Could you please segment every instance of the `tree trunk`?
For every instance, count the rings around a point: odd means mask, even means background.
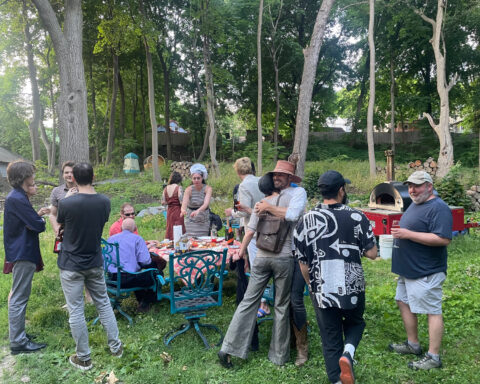
[[[276,163],[278,159],[278,135],[279,127],[280,105],[280,101],[279,78],[279,74],[278,63],[274,63],[275,79],[275,95],[276,109],[275,113],[274,134],[274,162]]]
[[[257,165],[258,173],[261,174],[263,173],[262,161],[263,153],[263,143],[262,120],[262,77],[261,48],[262,20],[263,22],[263,0],[260,0],[258,20],[257,31],[257,74],[258,78],[257,83],[257,144],[258,148]]]
[[[391,84],[390,89],[391,111],[390,121],[391,131],[391,149],[394,155],[395,153],[395,83],[394,64],[394,60],[392,50],[390,53],[390,76]]]
[[[204,95],[201,88],[198,73],[199,73],[198,64],[194,55],[193,60],[192,71],[196,86],[197,90],[198,97],[200,104],[202,110],[206,116],[207,109],[205,104]],[[209,125],[207,120],[205,132],[202,149],[198,158],[198,161],[202,161],[207,151],[208,147],[208,140],[210,131],[209,130]],[[197,39],[195,37],[193,51],[196,52],[196,43]]]
[[[303,177],[309,134],[309,123],[311,104],[312,93],[314,84],[319,54],[329,14],[335,0],[323,0],[322,4],[318,12],[313,32],[310,43],[304,50],[304,66],[300,88],[294,145],[293,152],[299,154],[299,160],[296,171],[298,176]]]
[[[97,118],[96,105],[96,95],[95,84],[93,78],[93,53],[89,62],[89,75],[91,90],[91,98],[93,117],[93,129],[95,140],[95,162],[97,165],[100,164],[100,135]]]
[[[437,8],[436,21],[424,15],[422,11],[417,10],[416,12],[425,21],[432,25],[433,36],[430,41],[432,45],[434,52],[437,70],[437,90],[440,100],[440,119],[438,124],[435,124],[431,115],[427,113],[423,114],[428,120],[438,137],[440,145],[439,155],[437,163],[438,166],[436,176],[440,178],[444,177],[448,172],[454,163],[454,157],[453,146],[449,126],[449,92],[458,79],[456,73],[451,80],[447,83],[446,68],[446,53],[445,42],[442,36],[442,25],[444,17],[444,12],[445,2],[442,0],[437,0]]]
[[[53,84],[52,74],[50,60],[51,45],[48,44],[46,59],[47,67],[49,76],[48,77],[49,99],[50,101],[52,117],[52,136],[50,157],[48,170],[49,174],[53,176],[55,172],[56,162],[56,143],[57,121],[57,117],[55,107]]]
[[[172,161],[172,141],[170,127],[170,70],[167,65],[166,61],[164,59],[161,51],[157,47],[157,54],[160,60],[162,68],[164,82],[163,86],[164,92],[164,99],[165,123],[166,136],[167,158]]]
[[[150,119],[151,126],[152,132],[152,159],[153,177],[154,181],[161,182],[161,177],[160,172],[158,164],[158,135],[156,118],[155,105],[154,77],[153,70],[153,62],[148,41],[146,36],[143,36],[144,41],[146,60],[147,69],[148,89],[148,95]],[[143,2],[142,0],[139,2],[140,10],[145,20],[146,19],[146,15]]]
[[[373,120],[375,101],[375,55],[374,32],[375,2],[375,0],[369,0],[369,22],[368,37],[370,57],[370,66],[369,75],[370,79],[368,111],[367,114],[367,136],[368,152],[370,175],[373,178],[376,174],[376,170],[374,146],[373,125]]]
[[[146,118],[145,109],[146,105],[145,101],[144,84],[144,75],[143,66],[141,66],[140,69],[140,88],[141,92],[142,110],[142,122],[143,144],[143,158],[145,159],[147,156],[147,139]]]
[[[118,92],[118,82],[119,84],[118,76],[119,72],[118,61],[118,57],[112,50],[113,68],[113,79],[112,96],[110,108],[109,127],[107,143],[106,156],[106,165],[109,165],[112,159],[115,141],[115,123],[116,107],[116,103]]]
[[[28,18],[28,12],[26,4],[26,0],[23,0],[23,5],[22,10],[24,22],[24,33],[28,67],[30,83],[31,83],[33,115],[29,125],[32,153],[32,159],[34,162],[40,160],[39,129],[41,121],[41,111],[40,98],[37,79],[37,73],[34,58],[33,48],[31,43],[30,24]],[[46,145],[47,150],[48,152],[48,147]]]
[[[118,136],[121,140],[125,138],[126,115],[126,110],[125,93],[122,76],[121,77],[120,66],[118,69],[118,89],[120,97],[120,106],[119,129],[119,134]],[[120,146],[122,148],[121,152],[123,153],[123,146],[121,143]]]
[[[207,123],[209,126],[209,137],[210,159],[214,174],[218,177],[220,174],[219,167],[216,158],[216,150],[217,134],[215,126],[215,105],[212,68],[211,69],[210,46],[209,37],[204,34],[203,41],[203,53],[205,72],[205,76],[207,99],[206,105],[207,111]]]
[[[59,124],[60,150],[60,163],[69,160],[76,162],[89,161],[88,123],[85,76],[82,55],[82,31],[83,23],[82,0],[67,0],[64,5],[63,26],[63,33],[52,6],[48,0],[31,0],[38,10],[40,18],[48,31],[53,43],[59,68],[60,88],[60,95],[57,101],[57,105]]]
[[[135,66],[135,81],[134,98],[132,104],[132,137],[135,142],[137,137],[136,130],[136,122],[138,106],[138,66]]]

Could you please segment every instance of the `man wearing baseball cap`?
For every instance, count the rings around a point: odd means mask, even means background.
[[[324,201],[304,215],[297,225],[294,233],[295,251],[305,280],[309,286],[310,294],[321,336],[324,358],[328,379],[335,384],[353,384],[355,380],[353,369],[353,357],[364,332],[365,324],[363,316],[365,308],[365,280],[361,261],[362,255],[374,260],[377,255],[377,248],[371,224],[363,213],[345,205],[347,198],[345,185],[350,184],[350,180],[346,179],[337,171],[330,170],[321,175],[318,181],[318,186]]]
[[[442,286],[446,277],[447,265],[447,246],[450,242],[452,237],[452,215],[448,205],[433,193],[433,181],[430,175],[424,171],[416,171],[403,183],[408,185],[409,194],[413,202],[402,216],[400,222],[400,228],[393,228],[391,231],[394,238],[394,244],[392,260],[392,272],[399,275],[395,297],[400,311],[408,339],[403,343],[389,345],[390,349],[400,354],[408,354],[421,355],[422,351],[418,337],[418,314],[428,314],[429,344],[428,352],[420,360],[407,363],[409,368],[426,370],[442,367],[439,354],[444,328],[442,313]]]

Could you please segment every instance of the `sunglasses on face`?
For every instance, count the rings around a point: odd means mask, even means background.
[[[135,213],[133,212],[131,213],[124,213],[124,216],[129,217],[135,216]]]

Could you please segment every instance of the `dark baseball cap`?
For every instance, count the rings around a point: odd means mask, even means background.
[[[332,170],[328,170],[320,176],[317,183],[318,187],[322,190],[332,190],[337,187],[340,187],[346,184],[350,184],[351,182],[350,180],[343,177],[339,172]]]

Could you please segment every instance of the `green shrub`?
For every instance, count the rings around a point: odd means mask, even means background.
[[[470,209],[471,202],[467,195],[466,195],[464,187],[460,181],[461,177],[461,165],[462,164],[458,163],[452,167],[446,176],[437,183],[435,187],[439,195],[448,205],[455,206],[461,206],[468,210]]]

